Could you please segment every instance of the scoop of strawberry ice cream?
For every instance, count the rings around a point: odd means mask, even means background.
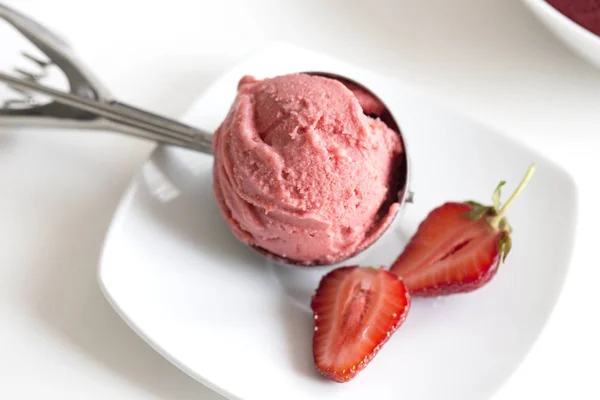
[[[226,118],[215,133],[214,191],[221,211],[237,238],[263,252],[304,265],[330,264],[348,258],[369,245],[385,230],[398,210],[399,173],[403,162],[401,141],[398,133],[389,128],[382,121],[366,116],[354,93],[337,80],[303,74],[291,74],[263,80],[245,77],[239,83],[237,96]]]

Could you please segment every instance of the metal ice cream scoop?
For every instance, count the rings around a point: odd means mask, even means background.
[[[35,45],[48,58],[42,59],[23,52],[23,54],[37,69],[36,74],[22,69],[15,69],[16,76],[0,72],[0,80],[19,94],[20,98],[6,100],[0,104],[0,126],[30,126],[109,130],[170,145],[182,147],[209,154],[213,154],[212,139],[213,134],[120,102],[112,97],[93,75],[76,57],[67,43],[57,35],[30,18],[10,8],[0,4],[0,18],[4,19]],[[40,84],[50,66],[57,66],[65,74],[70,88],[69,93]],[[412,194],[406,190],[408,181],[408,158],[403,165],[403,182],[397,201],[401,204],[411,201]],[[338,75],[316,72],[306,72],[311,74],[320,75],[346,82],[350,82],[376,98],[378,97],[361,84]],[[381,119],[401,136],[398,126],[390,111],[386,108],[381,115]],[[294,260],[282,258],[263,249],[255,248],[258,252],[266,257],[288,265],[295,265]],[[51,100],[48,102],[40,102],[35,95],[41,95]]]
[[[47,60],[41,60],[27,54],[23,55],[35,64],[41,72],[36,74],[20,70],[16,70],[20,77],[11,76],[0,72],[0,80],[25,96],[24,99],[5,101],[0,111],[0,125],[13,124],[20,126],[38,125],[111,130],[163,143],[190,148],[207,153],[212,153],[212,134],[119,102],[111,96],[75,56],[66,42],[49,30],[31,19],[5,6],[0,5],[0,17],[12,25],[46,55]],[[70,86],[70,92],[66,93],[40,84],[40,79],[44,77],[47,68],[54,64],[64,72]],[[37,104],[30,92],[48,96],[53,101],[46,104]],[[23,102],[28,106],[23,108]]]

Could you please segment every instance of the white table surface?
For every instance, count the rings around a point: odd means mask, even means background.
[[[410,82],[457,109],[525,141],[557,160],[576,177],[580,190],[580,220],[577,244],[568,278],[552,318],[527,358],[494,400],[545,398],[600,399],[600,387],[596,384],[600,351],[596,287],[600,274],[597,252],[598,222],[600,127],[600,73],[565,49],[527,11],[519,0],[432,0],[322,1],[318,0],[202,1],[125,1],[13,0],[5,2],[50,25],[68,39],[86,62],[119,99],[174,117],[179,115],[212,80],[247,53],[275,38],[324,52]],[[97,260],[111,216],[127,183],[153,147],[149,143],[112,134],[24,129],[0,130],[0,399],[223,399],[179,371],[153,351],[120,320],[101,295],[95,277]],[[0,68],[7,68],[18,43],[0,23]]]

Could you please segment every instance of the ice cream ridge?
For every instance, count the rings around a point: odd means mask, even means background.
[[[314,265],[335,263],[356,254],[374,242],[388,226],[399,209],[398,191],[402,189],[399,175],[404,162],[402,143],[399,134],[386,125],[378,116],[385,108],[378,99],[356,85],[321,76],[302,74],[290,74],[262,80],[247,76],[240,79],[237,95],[228,114],[214,135],[214,191],[220,210],[238,239],[267,255],[299,265]]]

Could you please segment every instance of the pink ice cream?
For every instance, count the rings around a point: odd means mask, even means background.
[[[239,83],[237,96],[226,118],[215,133],[214,191],[221,211],[237,238],[263,252],[302,265],[330,264],[348,258],[371,244],[386,229],[398,210],[398,193],[402,185],[400,173],[404,160],[400,136],[381,120],[365,115],[357,97],[370,108],[383,109],[381,102],[366,93],[354,93],[337,80],[303,74],[293,74],[262,80],[245,77]]]

